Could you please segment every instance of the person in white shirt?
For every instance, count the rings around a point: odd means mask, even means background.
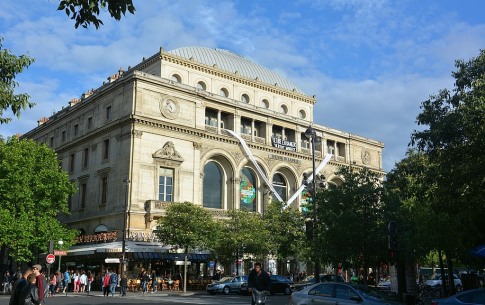
[[[84,292],[86,287],[88,283],[87,282],[88,279],[87,276],[84,271],[81,271],[80,280],[80,292],[82,293]]]

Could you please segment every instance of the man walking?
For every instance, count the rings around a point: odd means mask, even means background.
[[[20,294],[22,290],[22,289],[28,285],[27,277],[31,274],[32,274],[32,269],[28,268],[29,269],[24,270],[21,277],[16,281],[13,287],[12,292],[9,303],[9,305],[21,305],[19,301]]]
[[[45,291],[44,283],[45,285],[44,276],[41,274],[42,266],[38,264],[36,264],[32,266],[33,275],[34,273],[36,277],[36,286],[38,287],[39,301],[41,303],[44,301]]]

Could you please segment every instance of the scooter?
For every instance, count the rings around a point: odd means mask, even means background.
[[[269,291],[263,290],[260,291],[253,288],[252,291],[252,297],[253,299],[255,304],[257,304],[264,305],[266,301],[266,297],[271,294],[270,293]]]

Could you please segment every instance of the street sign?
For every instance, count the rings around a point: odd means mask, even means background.
[[[57,256],[65,256],[67,255],[67,251],[61,250],[54,250],[54,255]]]
[[[53,264],[55,261],[55,255],[53,254],[48,254],[46,257],[46,262],[49,264]]]

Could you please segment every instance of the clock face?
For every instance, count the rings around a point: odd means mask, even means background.
[[[171,98],[166,98],[161,101],[160,109],[161,107],[161,112],[166,118],[173,119],[179,116],[179,107],[178,103],[175,99]]]

